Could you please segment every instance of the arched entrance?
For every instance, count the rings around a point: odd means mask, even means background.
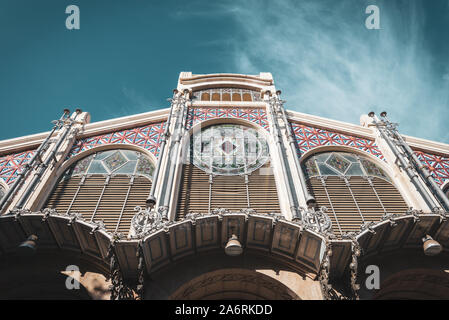
[[[228,299],[241,300],[296,300],[301,299],[293,291],[280,282],[262,273],[255,271],[243,269],[232,268],[230,269],[222,269],[204,274],[182,285],[169,299],[178,300],[224,300]]]
[[[389,299],[400,300],[407,300],[411,299],[416,300],[432,300],[430,299],[444,300],[449,299],[449,273],[444,271],[428,269],[411,269],[397,272],[381,283],[379,292],[372,298],[376,299],[389,300]]]
[[[110,294],[109,289],[110,283],[105,276],[106,270],[104,270],[96,263],[78,254],[70,252],[65,252],[61,250],[47,250],[49,251],[37,252],[34,256],[22,257],[13,253],[0,257],[0,286],[2,289],[0,292],[0,299],[17,299],[21,300],[25,299],[54,300],[74,300],[109,299]],[[70,270],[74,270],[78,269],[80,271],[66,271],[70,265]]]

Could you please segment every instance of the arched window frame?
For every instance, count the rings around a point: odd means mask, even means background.
[[[233,118],[213,118],[197,123],[188,130],[183,137],[182,142],[183,147],[182,152],[182,164],[189,164],[188,153],[188,147],[189,149],[192,134],[210,126],[227,124],[234,125],[242,125],[256,130],[267,142],[269,150],[273,150],[275,146],[272,137],[266,129],[256,123],[251,122],[245,119]],[[263,166],[258,170],[270,170],[265,174],[273,176],[276,191],[275,195],[277,198],[280,208],[280,212],[287,212],[287,208],[284,201],[279,201],[280,197],[279,195],[285,194],[285,187],[282,183],[286,182],[279,178],[279,169],[275,164],[275,162],[280,160],[274,158],[278,155],[269,152],[268,160],[265,165],[269,165],[269,169]],[[177,203],[181,195],[181,182],[183,170],[178,170],[178,174],[176,178],[179,183],[175,191],[175,196],[173,199],[172,207],[178,207]],[[210,199],[211,189],[209,187],[209,199]],[[213,179],[213,174],[209,176]],[[211,199],[209,202],[209,209],[210,207]],[[240,175],[244,178],[245,174]],[[275,210],[278,214],[279,209]],[[208,173],[202,170],[206,175]],[[251,198],[247,195],[247,199]],[[179,212],[177,208],[176,213]]]
[[[380,199],[375,187],[372,183],[372,179],[377,178],[381,179],[392,185],[398,192],[407,207],[410,207],[409,202],[403,193],[401,188],[396,185],[396,181],[392,179],[393,173],[392,169],[384,162],[368,153],[351,147],[339,146],[322,146],[310,150],[303,155],[300,160],[301,166],[307,181],[314,177],[319,179],[323,185],[326,191],[326,178],[332,176],[339,177],[344,180],[350,193],[348,197],[353,199],[358,212],[363,222],[364,216],[361,209],[357,203],[356,196],[351,189],[351,175],[346,176],[340,173],[333,175],[318,175],[308,176],[305,166],[306,162],[314,156],[325,153],[348,153],[364,158],[374,164],[382,170],[388,179],[375,175],[352,175],[352,177],[362,177],[368,181],[385,214],[389,213],[388,211]],[[334,210],[329,192],[325,191],[325,194],[330,205],[330,208],[327,208],[329,215],[334,217],[333,226],[338,228],[340,234],[343,234],[337,216],[338,212]]]
[[[393,177],[395,176],[393,171],[391,167],[387,163],[367,152],[348,146],[320,146],[309,150],[300,156],[300,161],[301,167],[307,179],[307,172],[304,171],[305,166],[305,162],[313,156],[317,154],[328,152],[343,153],[351,153],[361,157],[365,158],[373,163],[381,169],[390,180],[383,179],[390,183],[399,190],[405,201],[406,197],[402,193],[402,187],[398,185]]]
[[[367,177],[374,176],[385,180],[391,183],[392,181],[388,175],[382,168],[367,157],[353,152],[341,151],[337,151],[327,151],[317,152],[307,157],[303,162],[303,170],[307,177],[316,176],[363,176]],[[330,162],[334,160],[337,161],[341,160],[342,165],[347,164],[347,167],[342,171]],[[327,170],[327,173],[323,174],[322,170]],[[308,164],[311,164],[315,167],[312,167]]]
[[[127,150],[136,152],[141,155],[145,156],[153,168],[152,172],[153,174],[156,161],[153,154],[146,150],[137,146],[122,144],[109,144],[87,150],[69,159],[59,168],[53,184],[49,190],[48,195],[44,198],[40,207],[44,207],[48,202],[57,185],[63,180],[66,173],[79,162],[90,157],[94,156],[99,153],[104,152],[118,150]],[[131,187],[134,183],[134,178],[141,176],[146,178],[152,184],[152,176],[145,175],[137,173],[136,172],[138,164],[136,165],[133,173],[118,173],[114,172],[105,174],[99,173],[88,173],[87,171],[81,175],[74,175],[83,178],[83,177],[103,175],[105,179],[104,185],[98,186],[104,189],[110,178],[120,175],[128,176],[130,180],[127,192],[115,230],[108,230],[111,231],[117,231],[121,222],[121,220]],[[94,222],[95,210],[90,220]],[[142,200],[142,205],[144,205],[146,198]],[[76,198],[76,194],[72,200],[72,201],[74,202]],[[100,203],[101,199],[99,199],[97,205]],[[68,210],[66,211],[70,211],[70,205]],[[91,161],[89,165],[93,162]]]

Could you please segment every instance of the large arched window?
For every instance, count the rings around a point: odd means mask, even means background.
[[[334,234],[340,235],[346,232],[358,231],[363,223],[374,221],[379,221],[384,214],[403,214],[408,208],[401,195],[395,187],[386,173],[377,165],[366,157],[346,152],[324,152],[312,155],[304,163],[305,170],[308,181],[309,191],[315,196],[318,206],[325,206],[328,210],[328,214],[332,221]]]
[[[121,149],[102,151],[86,157],[73,164],[63,175],[47,201],[46,207],[55,209],[60,213],[76,212],[81,214],[86,221],[103,221],[108,231],[128,234],[132,217],[135,213],[134,208],[138,206],[144,206],[151,187],[151,182],[154,166],[146,155],[137,151]]]
[[[190,212],[201,213],[208,213],[219,208],[223,208],[233,211],[249,208],[254,210],[258,213],[265,213],[280,212],[275,181],[270,165],[268,144],[263,135],[256,130],[245,126],[232,124],[219,124],[204,128],[191,136],[187,162],[184,166],[178,208],[178,218],[182,218]]]

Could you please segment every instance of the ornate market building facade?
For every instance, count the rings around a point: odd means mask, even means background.
[[[73,299],[449,299],[449,199],[449,145],[442,143],[401,135],[385,113],[361,115],[360,126],[288,110],[269,72],[256,75],[222,74],[195,75],[190,72],[181,72],[169,108],[90,124],[90,113],[79,109],[72,113],[67,109],[49,132],[0,141],[0,258],[2,299],[50,298]],[[380,288],[371,290],[366,288],[367,266],[379,266]],[[68,266],[77,266],[80,290],[67,290]]]

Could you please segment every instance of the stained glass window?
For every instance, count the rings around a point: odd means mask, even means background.
[[[101,151],[80,160],[67,170],[65,175],[65,179],[75,176],[86,174],[100,174],[104,175],[113,174],[125,174],[129,175],[133,174],[145,176],[151,179],[154,169],[154,167],[148,157],[139,152],[131,150],[115,149],[116,150]]]
[[[376,176],[384,179],[390,181],[390,180],[383,170],[373,162],[364,157],[359,155],[341,152],[326,152],[312,155],[305,163],[305,171],[308,177],[317,176],[337,175],[352,176]]]
[[[249,173],[259,168],[266,163],[269,159],[268,145],[264,137],[256,130],[245,126],[228,124],[221,124],[208,127],[192,135],[191,142],[191,150],[189,150],[189,157],[191,162],[197,167],[206,172],[221,175],[239,175]]]
[[[351,162],[342,157],[337,154],[333,153],[327,161],[327,164],[331,166],[331,167],[335,169],[339,172],[343,174],[345,173],[351,164]]]

